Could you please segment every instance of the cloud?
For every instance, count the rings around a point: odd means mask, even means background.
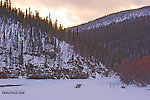
[[[150,0],[133,0],[133,3],[136,5],[142,6],[146,6],[150,5]]]
[[[52,11],[52,10],[58,13],[58,12],[63,11],[65,20],[68,24],[63,26],[67,27],[65,26],[69,25],[74,25],[89,21],[111,13],[123,10],[124,9],[128,9],[134,6],[142,6],[148,4],[150,4],[150,0],[12,0],[15,4],[21,7],[28,7],[30,6],[31,8],[39,10],[41,13],[41,10],[43,14],[46,13],[50,13],[45,11]],[[46,9],[48,10],[43,10]],[[66,10],[61,10],[64,9]],[[57,16],[60,17],[62,16]]]

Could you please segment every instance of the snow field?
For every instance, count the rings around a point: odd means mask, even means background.
[[[20,84],[24,86],[16,87],[0,87],[0,96],[1,100],[149,100],[150,96],[150,92],[148,89],[149,87],[142,88],[138,88],[134,86],[126,86],[126,88],[125,89],[119,88],[123,85],[118,78],[100,78],[98,79],[92,79],[80,80],[82,79],[76,80],[26,80],[20,79],[10,80],[12,79],[4,80],[0,80],[0,84],[15,84],[13,85]],[[17,94],[2,94],[2,91],[24,91],[25,94],[21,95]],[[78,83],[82,84],[81,88],[75,88],[76,84],[78,84]]]

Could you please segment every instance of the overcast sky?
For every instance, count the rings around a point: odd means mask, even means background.
[[[128,9],[132,9],[144,6],[146,6],[150,5],[150,0],[12,0],[12,5],[18,8],[18,7],[25,11],[25,8],[31,7],[31,8],[33,12],[36,10],[40,11],[40,15],[43,17],[48,15],[50,11],[50,13],[53,20],[58,19],[58,23],[59,22],[65,27],[76,25],[82,23],[87,22],[94,19],[98,18],[105,15],[123,10]]]

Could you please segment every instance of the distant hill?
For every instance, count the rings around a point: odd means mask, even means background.
[[[68,30],[72,31],[76,31],[75,32],[78,30],[80,32],[86,30],[94,29],[97,28],[109,25],[115,23],[121,22],[129,19],[133,19],[144,16],[149,16],[150,14],[150,6],[146,6],[141,8],[129,10],[119,12],[104,16],[104,17],[99,18],[95,20],[93,20],[91,21],[77,26],[71,27],[65,30],[70,31]]]
[[[138,83],[142,85],[143,86],[147,84],[150,84],[150,79],[148,79],[150,72],[149,62],[150,54],[150,6],[145,7],[133,10],[129,10],[117,13],[112,14],[81,25],[66,29],[66,33],[68,33],[72,34],[73,42],[69,42],[75,46],[75,50],[79,51],[82,56],[93,56],[97,59],[102,62],[102,64],[106,66],[109,71],[113,71],[117,73],[120,77],[122,81],[128,84],[133,83],[138,85]]]

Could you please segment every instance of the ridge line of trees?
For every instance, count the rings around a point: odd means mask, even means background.
[[[39,28],[43,31],[48,33],[58,29],[58,30],[62,30],[63,28],[63,27],[60,23],[60,26],[58,26],[58,23],[56,19],[55,23],[52,23],[51,16],[50,14],[44,18],[40,17],[39,15],[39,11],[36,10],[34,15],[33,11],[32,13],[30,6],[28,10],[27,8],[25,14],[24,12],[20,10],[20,8],[17,9],[12,7],[11,4],[11,0],[5,0],[4,2],[1,0],[0,5],[0,11],[1,15],[0,16],[2,16],[6,15],[6,17],[15,19],[15,21],[17,21],[21,22],[23,26],[27,26],[29,25],[30,27],[34,27],[32,26]]]

